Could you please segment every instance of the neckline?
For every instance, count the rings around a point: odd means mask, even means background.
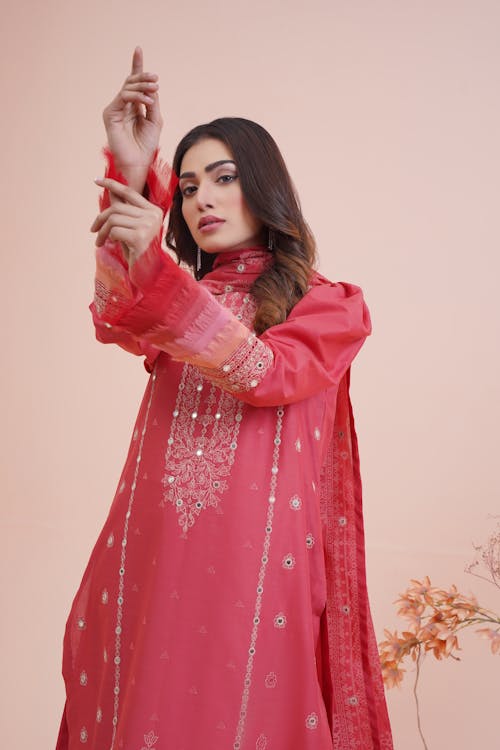
[[[271,251],[265,246],[254,246],[252,247],[244,248],[222,252],[218,253],[213,264],[212,269],[223,268],[238,263],[244,263],[249,262],[253,265],[259,261],[263,263],[271,259],[272,255]]]

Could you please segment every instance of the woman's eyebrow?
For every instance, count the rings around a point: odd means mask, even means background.
[[[219,166],[228,163],[235,165],[234,160],[228,159],[222,159],[209,164],[205,167],[204,172],[208,173],[212,171]],[[196,177],[196,173],[191,171],[192,172],[185,172],[180,175],[179,179],[192,178]]]

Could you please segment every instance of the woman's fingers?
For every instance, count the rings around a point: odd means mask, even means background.
[[[158,74],[150,72],[145,72],[139,74],[129,75],[125,80],[124,85],[127,85],[131,83],[150,82],[157,82],[159,78]]]
[[[127,252],[133,251],[138,252],[134,247],[137,239],[136,230],[120,227],[113,227],[108,236],[110,240],[121,242],[126,245]],[[96,246],[101,246],[105,241],[106,238],[99,243],[96,240]]]
[[[93,181],[98,185],[103,187],[111,193],[127,203],[140,208],[151,208],[156,207],[145,199],[141,194],[129,187],[111,178],[97,178]]]
[[[139,218],[142,214],[143,209],[138,208],[129,204],[117,201],[102,212],[98,214],[90,228],[91,233],[99,230],[109,217],[112,214],[123,214],[123,215],[135,218]]]
[[[137,226],[137,219],[120,214],[111,214],[101,227],[96,237],[95,243],[98,247],[104,244],[104,243],[108,237],[114,240],[121,239],[116,236],[116,230],[121,229],[125,229],[136,230]]]
[[[145,94],[141,91],[130,91],[125,89],[120,93],[121,101],[128,103],[135,102],[152,104],[154,100],[152,95]],[[152,91],[151,94],[155,94]]]
[[[133,83],[125,83],[123,90],[132,91],[142,91],[144,94],[146,91],[151,92],[157,91],[160,85],[156,82],[150,81],[141,81]]]
[[[151,95],[153,100],[151,104],[146,104],[146,112],[145,116],[146,120],[150,121],[157,124],[161,128],[163,125],[163,119],[161,113],[159,97],[158,90]]]
[[[143,67],[143,52],[141,46],[136,46],[133,54],[132,61],[132,69],[131,67],[132,74],[142,73]]]
[[[114,197],[116,201],[97,216],[91,227],[91,232],[98,232],[95,243],[97,247],[102,246],[108,238],[115,241],[119,241],[134,253],[141,254],[150,244],[152,240],[161,230],[163,222],[163,212],[161,208],[149,202],[135,190],[115,180],[108,178],[96,178],[95,182],[109,191],[110,197]]]

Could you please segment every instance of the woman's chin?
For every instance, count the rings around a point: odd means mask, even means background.
[[[235,242],[236,243],[228,242],[218,242],[214,240],[213,242],[206,242],[201,245],[200,246],[203,251],[210,254],[214,254],[222,252],[227,252],[236,248],[241,243]]]

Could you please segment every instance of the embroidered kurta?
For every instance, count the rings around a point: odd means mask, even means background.
[[[217,255],[213,270],[198,283],[154,243],[129,272],[117,245],[108,241],[97,253],[96,294],[91,308],[98,338],[145,356],[149,379],[109,515],[94,548],[70,612],[65,633],[63,667],[67,697],[56,750],[116,750],[225,750],[391,750],[392,743],[366,589],[359,461],[349,394],[349,366],[372,328],[360,288],[348,283],[332,283],[315,272],[308,292],[285,320],[257,337],[251,329],[256,307],[249,286],[273,259],[265,248],[251,248]]]

